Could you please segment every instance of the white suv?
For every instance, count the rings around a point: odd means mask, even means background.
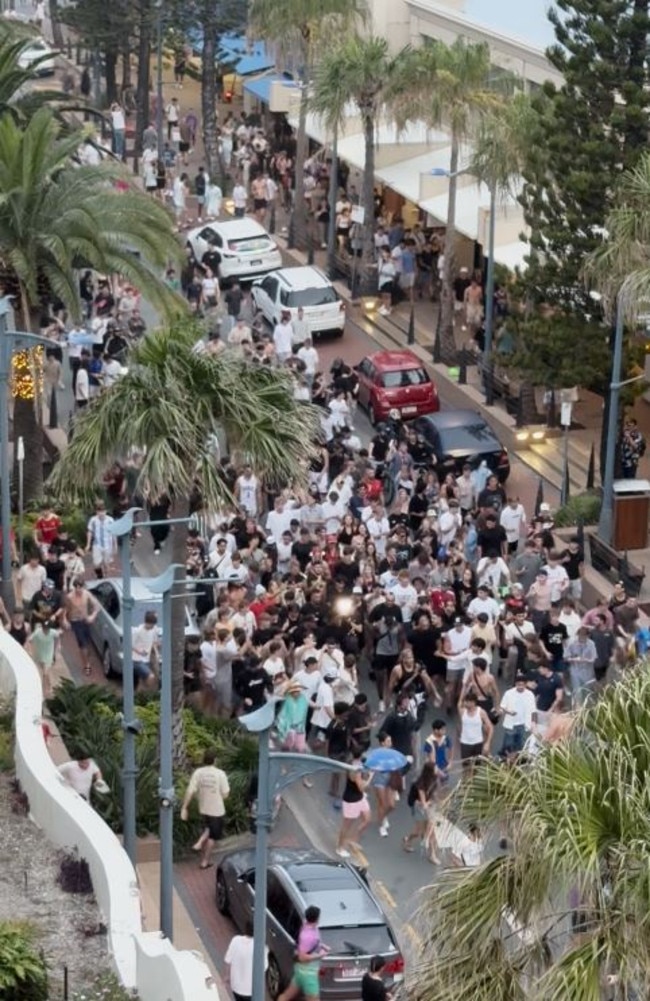
[[[190,231],[187,235],[187,243],[197,263],[208,267],[226,284],[235,280],[251,280],[281,267],[282,263],[281,255],[276,243],[256,220],[245,217],[221,221],[211,221]]]
[[[254,283],[251,290],[254,307],[262,314],[272,327],[279,323],[282,312],[289,312],[295,319],[299,306],[303,308],[305,321],[312,336],[328,331],[334,332],[342,336],[345,324],[345,305],[332,284],[320,269],[312,266],[283,268]]]

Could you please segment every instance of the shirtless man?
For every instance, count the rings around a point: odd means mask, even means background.
[[[475,331],[480,327],[483,316],[483,309],[482,305],[483,293],[481,286],[474,277],[464,293],[465,315],[465,322],[466,326]]]

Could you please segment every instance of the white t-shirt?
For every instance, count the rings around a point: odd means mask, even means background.
[[[490,597],[486,598],[481,598],[477,596],[471,600],[467,608],[467,612],[470,617],[475,617],[482,613],[486,613],[491,621],[495,623],[499,615],[499,606],[496,600]]]
[[[331,683],[323,680],[318,687],[316,697],[316,708],[312,716],[312,725],[320,729],[326,730],[330,723],[332,718],[325,709],[333,709],[334,703],[334,694]]]
[[[502,510],[500,516],[500,524],[505,530],[508,543],[514,543],[519,540],[521,533],[521,527],[526,524],[525,512],[522,505],[518,504],[514,510],[510,505],[506,505]]]
[[[89,798],[95,776],[101,774],[99,769],[95,762],[91,759],[88,766],[85,769],[81,767],[78,761],[69,761],[59,766],[58,771],[72,788],[85,799]]]
[[[308,702],[315,696],[322,681],[322,676],[319,670],[312,671],[308,671],[304,668],[294,673],[292,680],[300,684],[303,689],[304,694]],[[305,656],[314,655],[307,652]]]
[[[121,374],[122,368],[120,362],[115,359],[111,359],[104,363],[103,372],[103,380],[104,386],[109,387],[115,383]]]
[[[80,367],[77,372],[75,383],[75,397],[76,401],[87,401],[89,398],[89,390],[90,386],[89,381],[89,374],[87,369],[83,367]]]
[[[302,360],[305,366],[305,373],[310,376],[312,376],[316,373],[319,363],[319,356],[317,350],[313,347],[302,346],[298,351],[297,355],[300,360]]]
[[[290,521],[297,516],[294,508],[286,505],[281,512],[274,509],[268,513],[266,520],[266,529],[276,540],[280,539],[284,531],[290,530]]]
[[[220,817],[224,815],[225,809],[224,801],[229,793],[229,784],[225,772],[212,765],[206,765],[196,769],[191,777],[187,792],[191,795],[197,795],[199,810],[202,816],[215,817]]]
[[[253,990],[253,961],[254,939],[243,935],[235,935],[229,945],[223,961],[230,966],[230,986],[233,993],[243,997],[251,997]],[[268,947],[265,947],[265,970],[268,966]]]
[[[509,688],[503,695],[501,702],[501,709],[506,713],[503,717],[503,728],[507,731],[513,730],[517,726],[522,726],[530,730],[532,723],[532,716],[536,711],[536,703],[534,693],[528,689],[519,692],[516,688]],[[515,716],[508,714],[514,712]]]
[[[25,563],[19,570],[17,574],[17,579],[20,583],[21,587],[22,602],[25,607],[40,589],[47,576],[46,568],[40,563],[35,567],[32,567],[29,563]]]
[[[247,204],[247,193],[245,187],[238,183],[234,188],[232,193],[234,208],[245,209]]]
[[[559,602],[564,592],[567,588],[569,581],[568,575],[565,567],[560,564],[551,565],[547,564],[546,568],[547,574],[547,579],[551,585],[551,600],[553,604]]]
[[[288,356],[292,354],[293,334],[293,329],[292,325],[289,321],[288,323],[278,323],[275,327],[273,335],[273,340],[276,352],[279,355]]]
[[[242,474],[237,481],[237,487],[239,502],[242,508],[249,514],[253,516],[257,515],[259,481],[253,473],[248,477]]]
[[[132,629],[132,643],[133,659],[140,661],[149,662],[154,646],[158,641],[159,637],[159,632],[158,627],[148,628],[143,624]]]
[[[389,522],[386,516],[376,518],[373,514],[366,522],[368,533],[376,547],[377,554],[382,557],[385,556],[386,547],[386,543],[390,530]]]

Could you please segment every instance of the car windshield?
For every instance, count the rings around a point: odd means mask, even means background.
[[[364,926],[350,926],[338,928],[319,928],[322,942],[329,947],[332,953],[338,956],[345,955],[367,955],[382,954],[393,951],[396,947],[391,932],[386,925],[379,924]]]
[[[458,450],[465,450],[469,452],[486,451],[500,447],[491,430],[487,425],[478,423],[473,425],[439,429],[440,440],[444,451],[448,452]]]
[[[332,286],[315,288],[307,288],[286,293],[286,303],[284,302],[285,296],[283,296],[283,303],[291,308],[304,307],[310,307],[330,304],[338,301],[338,296],[335,290]]]
[[[228,249],[237,253],[253,253],[268,250],[271,245],[271,240],[264,234],[258,236],[232,240],[228,240]]]
[[[383,373],[381,376],[381,383],[384,388],[391,389],[420,385],[430,382],[429,378],[426,372],[423,368],[412,368]]]

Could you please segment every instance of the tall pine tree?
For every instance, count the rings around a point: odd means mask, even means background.
[[[650,0],[555,0],[558,10],[549,12],[558,43],[546,53],[554,66],[563,74],[564,84],[558,88],[548,82],[537,103],[541,114],[539,142],[535,143],[526,172],[523,199],[526,218],[531,228],[531,258],[525,281],[532,298],[591,313],[594,305],[587,299],[581,274],[585,256],[599,244],[617,176],[625,169],[635,165],[642,151],[647,148],[650,117]]]

